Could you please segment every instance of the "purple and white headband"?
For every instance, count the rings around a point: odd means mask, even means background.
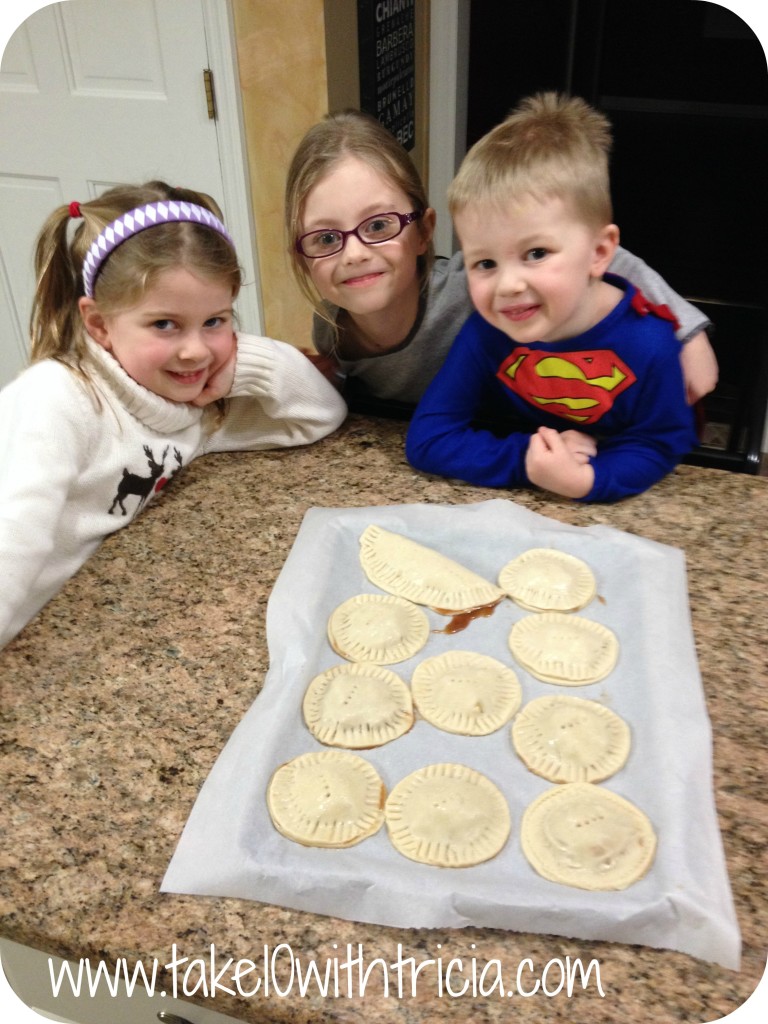
[[[224,237],[234,249],[234,242],[223,223],[210,210],[198,205],[181,201],[167,200],[147,204],[128,212],[105,227],[92,244],[84,260],[82,270],[84,294],[92,299],[96,278],[103,264],[112,252],[129,238],[148,228],[168,223],[181,222],[197,223],[211,228]]]

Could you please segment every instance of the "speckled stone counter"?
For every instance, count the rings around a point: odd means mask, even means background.
[[[765,624],[768,619],[768,480],[684,465],[648,493],[614,506],[587,506],[531,492],[513,492],[509,498],[544,515],[577,525],[605,523],[685,550],[694,635],[714,734],[714,788],[727,861],[744,946],[740,973],[667,951],[485,929],[396,931],[247,901],[161,894],[158,888],[196,795],[230,734],[258,693],[269,663],[264,630],[267,600],[307,508],[424,502],[458,504],[498,497],[500,493],[416,474],[404,461],[402,424],[352,416],[336,435],[306,449],[207,457],[193,464],[131,526],[107,540],[89,564],[0,655],[3,732],[0,906],[0,935],[66,958],[168,964],[174,944],[184,956],[244,959],[257,961],[266,945],[321,964],[350,945],[372,960],[476,958],[478,974],[484,963],[499,960],[509,972],[528,959],[523,978],[531,987],[547,963],[598,960],[603,997],[593,983],[553,995],[473,996],[471,985],[463,996],[439,995],[436,975],[425,969],[416,990],[384,997],[379,972],[373,969],[364,1001],[367,1021],[418,1024],[514,1020],[636,1024],[714,1021],[736,1009],[751,995],[765,969],[768,934],[766,891],[766,691]],[[339,997],[261,992],[251,998],[220,993],[213,1002],[198,991],[195,1000],[247,1022],[358,1022],[362,1017],[360,997],[347,998],[344,976]]]

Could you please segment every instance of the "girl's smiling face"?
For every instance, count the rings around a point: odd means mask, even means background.
[[[343,250],[331,256],[304,260],[310,277],[323,299],[348,311],[353,320],[385,316],[400,312],[405,304],[412,304],[415,318],[420,286],[416,259],[426,252],[432,232],[433,211],[427,209],[420,219],[406,226],[396,238],[372,245],[363,243],[355,236],[348,236]],[[358,157],[346,155],[336,163],[331,171],[309,192],[303,208],[302,233],[328,228],[351,230],[367,218],[384,212],[411,213],[414,202],[386,176]]]
[[[112,314],[101,314],[95,299],[80,299],[80,307],[86,329],[92,338],[113,356],[131,378],[143,387],[168,400],[183,403],[191,402],[199,396],[210,376],[225,364],[231,355],[235,342],[233,327],[233,299],[230,284],[198,276],[183,267],[162,272],[137,305]]]

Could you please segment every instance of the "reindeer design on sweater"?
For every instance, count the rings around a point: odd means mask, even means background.
[[[108,512],[113,515],[116,504],[119,505],[123,515],[128,514],[124,502],[125,498],[132,495],[138,497],[139,501],[135,511],[139,512],[153,490],[158,490],[168,482],[182,466],[182,458],[178,448],[174,448],[174,455],[176,463],[168,478],[161,478],[169,446],[165,446],[160,460],[156,462],[152,449],[147,445],[143,445],[144,451],[147,457],[147,463],[150,471],[148,476],[143,476],[130,472],[127,468],[123,469],[123,476],[118,485],[117,492]]]

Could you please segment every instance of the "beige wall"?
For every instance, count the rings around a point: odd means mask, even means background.
[[[266,334],[306,348],[311,344],[311,310],[295,283],[290,270],[283,230],[283,195],[289,161],[303,134],[330,109],[359,105],[356,0],[232,0],[243,109]],[[421,174],[427,180],[427,121],[429,0],[416,0],[416,27],[417,77],[416,100],[417,141],[412,155]]]
[[[283,235],[283,198],[285,181],[291,156],[304,132],[327,112],[327,92],[323,0],[233,0],[233,8],[247,148],[266,334],[306,348],[310,343],[311,310],[292,279]]]

